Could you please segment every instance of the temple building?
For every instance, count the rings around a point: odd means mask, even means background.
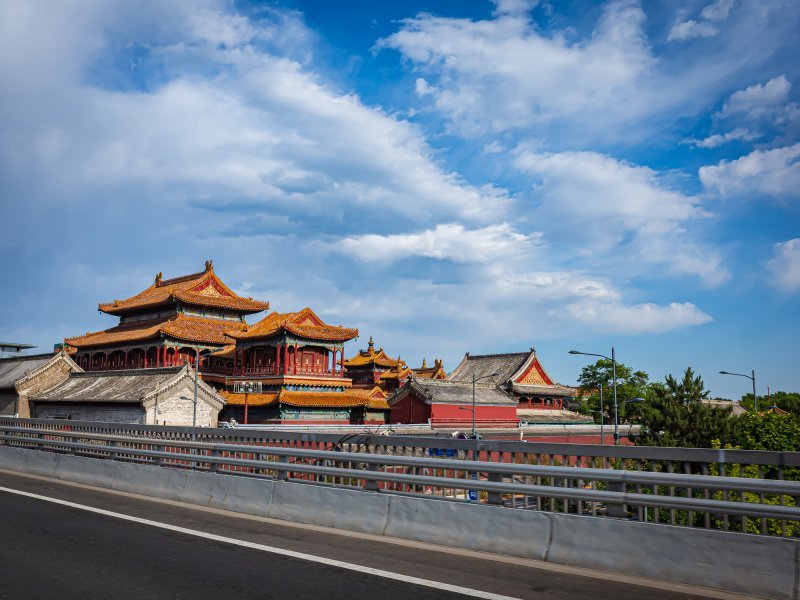
[[[443,367],[443,361],[440,359],[434,359],[434,367],[428,367],[424,357],[420,368],[412,369],[415,377],[419,379],[427,379],[442,380],[447,378],[447,374]]]
[[[413,375],[421,379],[445,379],[446,375],[441,359],[435,359],[433,367],[428,367],[424,359],[420,369],[412,369],[399,357],[394,359],[386,353],[382,347],[376,350],[371,336],[366,350],[361,350],[354,356],[344,361],[345,375],[352,380],[354,389],[372,390],[376,386],[384,392],[387,397],[396,391]]]
[[[354,388],[371,389],[380,382],[381,378],[384,374],[397,367],[400,361],[388,356],[381,346],[376,352],[372,336],[370,337],[367,350],[361,350],[353,357],[343,362],[347,377],[351,379]]]
[[[237,295],[215,274],[212,261],[207,261],[203,272],[165,280],[159,272],[151,286],[133,297],[98,305],[101,312],[119,317],[119,324],[106,330],[66,339],[64,346],[84,371],[122,371],[190,365],[197,368],[203,381],[220,394],[226,404],[219,416],[220,420],[234,419],[243,423],[271,422],[356,423],[382,419],[385,398],[377,398],[371,388],[353,391],[351,379],[345,375],[344,343],[358,336],[356,329],[326,324],[310,308],[288,313],[272,312],[251,326],[244,318],[269,309],[269,303]]]
[[[545,371],[536,354],[535,349],[531,348],[529,352],[523,352],[487,355],[472,355],[468,352],[462,361],[448,377],[447,381],[464,384],[471,384],[473,380],[484,382],[491,382],[508,393],[518,401],[517,414],[520,419],[531,423],[564,423],[591,422],[590,418],[568,410],[568,403],[576,397],[577,389],[557,384]]]
[[[294,313],[272,313],[244,330],[227,332],[235,343],[209,355],[206,363],[201,369],[207,381],[224,385],[227,404],[223,416],[243,422],[287,422],[302,421],[307,423],[360,422],[369,400],[365,394],[351,390],[352,382],[346,375],[343,363],[344,343],[359,335],[356,329],[325,324],[309,307]]]
[[[159,272],[151,286],[133,297],[98,305],[98,311],[119,317],[119,324],[106,330],[65,339],[65,346],[73,351],[73,359],[86,371],[160,367],[195,363],[195,353],[214,351],[235,341],[228,332],[240,332],[248,329],[244,317],[269,309],[269,303],[239,296],[224,284],[214,272],[212,262],[207,261],[203,272],[165,280]]]

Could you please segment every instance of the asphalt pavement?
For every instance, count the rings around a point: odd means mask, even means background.
[[[450,550],[414,542],[392,541],[316,527],[291,525],[273,520],[118,493],[43,479],[0,472],[0,487],[15,491],[0,490],[0,598],[16,599],[63,598],[135,600],[171,598],[212,599],[340,599],[378,598],[382,600],[505,596],[541,600],[589,598],[593,600],[672,600],[680,598],[725,597],[695,588],[682,587],[471,552]],[[413,577],[424,580],[423,584],[413,583]]]

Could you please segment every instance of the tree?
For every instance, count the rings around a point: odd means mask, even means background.
[[[644,403],[640,410],[640,422],[643,430],[635,439],[636,443],[644,445],[695,447],[712,447],[715,439],[728,444],[732,435],[733,422],[730,418],[731,408],[708,405],[702,402],[708,395],[701,376],[696,375],[689,366],[681,380],[677,380],[671,375],[666,376],[664,384],[656,383],[650,386]]]
[[[749,412],[740,416],[736,421],[734,432],[734,445],[748,450],[795,451],[800,451],[800,421],[794,415],[768,414],[759,415]]]
[[[603,408],[608,423],[613,417],[613,369],[611,360],[601,358],[594,364],[585,366],[578,378],[580,392],[590,394],[577,408],[578,412],[585,414],[593,414],[595,422],[599,422],[600,398],[599,390],[602,386],[603,392]],[[624,423],[637,411],[624,401],[643,396],[647,391],[649,379],[647,373],[640,371],[634,371],[629,367],[618,362],[616,366],[618,409],[619,421]]]
[[[758,406],[760,411],[766,410],[770,406],[775,406],[796,416],[800,417],[800,393],[794,392],[777,391],[769,396],[758,396]],[[743,395],[740,404],[749,411],[753,411],[753,393]]]

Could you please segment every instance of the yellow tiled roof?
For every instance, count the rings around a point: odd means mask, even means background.
[[[213,345],[227,345],[234,341],[226,333],[230,331],[242,330],[246,327],[246,323],[190,316],[179,314],[165,319],[158,319],[122,324],[103,331],[65,339],[66,344],[78,348],[94,347],[133,342],[138,342],[159,337],[162,333],[176,339],[191,342],[200,342]]]
[[[244,406],[245,402],[249,406],[269,406],[277,403],[278,393],[233,393],[225,390],[218,393],[226,400],[227,405],[232,406]]]
[[[233,338],[242,339],[267,338],[284,331],[288,332],[307,339],[325,341],[346,341],[358,336],[358,330],[339,326],[326,325],[310,308],[305,308],[300,311],[292,313],[280,313],[274,312],[268,315],[244,332],[235,334]]]
[[[353,357],[344,361],[344,366],[349,368],[373,365],[390,368],[396,366],[398,361],[388,356],[381,347],[376,353],[372,337],[370,338],[367,350],[361,350]]]
[[[160,272],[156,277],[154,284],[138,294],[127,299],[98,304],[99,310],[108,314],[121,315],[134,311],[171,303],[176,299],[188,304],[227,309],[247,314],[263,311],[269,309],[269,303],[239,296],[224,284],[214,272],[211,261],[207,261],[205,271],[167,280],[162,280]]]

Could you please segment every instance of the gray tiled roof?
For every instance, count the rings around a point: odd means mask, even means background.
[[[511,387],[514,392],[520,394],[528,394],[543,395],[559,397],[575,397],[576,393],[575,390],[564,386],[556,385],[551,386],[547,385],[519,384],[514,383]]]
[[[472,383],[456,383],[445,380],[418,379],[414,378],[410,384],[420,396],[428,398],[430,403],[461,404],[472,404]],[[494,385],[476,384],[475,389],[475,404],[508,405],[518,405],[517,400]]]
[[[498,385],[507,382],[525,363],[532,352],[528,352],[484,355],[467,355],[462,363],[448,376],[448,380],[453,381],[471,383],[473,375],[477,378],[486,377],[494,373],[499,373],[493,379]]]
[[[0,388],[14,388],[14,384],[28,373],[40,367],[53,358],[54,354],[41,354],[37,355],[21,356],[10,358],[6,358],[0,359]]]
[[[92,402],[138,403],[146,396],[173,379],[183,368],[181,366],[172,368],[157,368],[120,371],[73,373],[62,383],[32,398],[33,401]]]
[[[591,417],[567,410],[526,409],[517,409],[517,416],[522,420],[526,421],[530,424],[541,423],[592,423],[593,419]]]

